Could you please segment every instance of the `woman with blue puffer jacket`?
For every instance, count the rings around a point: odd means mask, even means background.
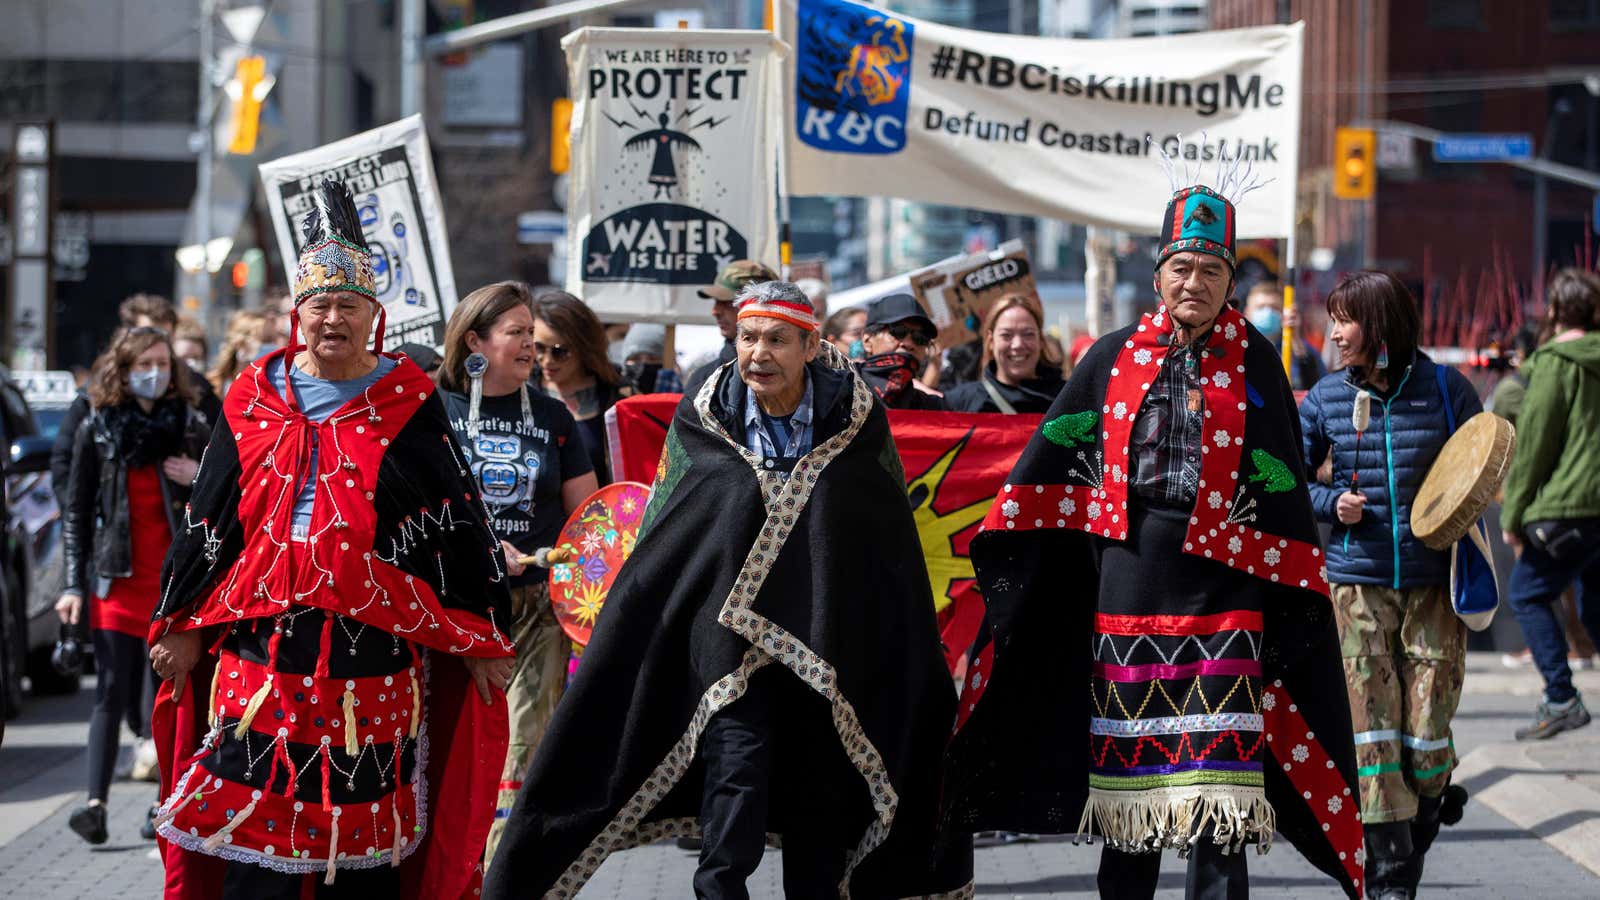
[[[1326,556],[1356,736],[1361,817],[1366,835],[1366,883],[1370,898],[1410,900],[1420,882],[1424,855],[1444,820],[1455,821],[1466,793],[1448,784],[1457,760],[1449,727],[1459,701],[1465,665],[1465,630],[1450,604],[1448,553],[1428,549],[1410,530],[1411,510],[1417,491],[1456,425],[1480,411],[1482,405],[1465,376],[1437,365],[1417,348],[1419,318],[1415,302],[1402,282],[1386,272],[1364,271],[1345,277],[1328,299],[1332,336],[1346,370],[1323,377],[1300,406],[1308,471],[1314,471],[1331,455],[1332,484],[1309,484],[1316,516],[1334,526]],[[1359,434],[1351,415],[1364,392],[1371,417]]]

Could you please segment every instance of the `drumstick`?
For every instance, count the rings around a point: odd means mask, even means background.
[[[1357,437],[1351,483],[1351,492],[1359,495],[1358,485],[1359,473],[1359,452],[1361,439],[1364,432],[1370,425],[1370,409],[1371,393],[1365,390],[1359,390],[1356,394],[1352,412],[1352,424],[1356,431]]]
[[[541,552],[537,550],[535,554],[520,556],[514,561],[523,566],[534,565],[546,568],[550,566],[568,562],[573,558],[570,550],[563,548],[550,548],[542,551],[542,562],[541,558]]]

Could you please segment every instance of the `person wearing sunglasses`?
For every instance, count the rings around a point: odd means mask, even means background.
[[[550,290],[539,295],[534,302],[533,354],[536,367],[535,376],[547,394],[564,402],[575,421],[600,486],[611,483],[604,415],[620,398],[631,395],[632,389],[624,385],[620,370],[607,358],[608,342],[603,325],[588,306],[572,295],[558,290]]]
[[[897,409],[944,410],[946,406],[942,397],[922,386],[917,380],[935,348],[937,329],[916,298],[909,294],[892,294],[873,301],[867,305],[867,316],[863,341],[867,357],[857,364],[860,375],[887,408]]]

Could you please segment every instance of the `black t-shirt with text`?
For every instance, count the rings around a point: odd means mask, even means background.
[[[469,398],[464,394],[444,392],[451,425],[470,462],[470,470],[489,512],[495,534],[525,553],[555,544],[567,516],[561,501],[562,482],[594,470],[572,416],[563,403],[529,387],[531,420],[524,421],[519,392],[497,397],[486,396],[481,399],[477,438],[468,437]],[[513,586],[532,583],[542,578],[545,570],[530,567],[524,575],[510,580]]]

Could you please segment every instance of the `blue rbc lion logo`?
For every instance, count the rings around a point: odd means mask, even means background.
[[[914,25],[881,11],[842,0],[802,0],[797,9],[798,28],[796,79],[796,127],[802,141],[823,151],[884,155],[900,151],[905,145],[910,88]]]

